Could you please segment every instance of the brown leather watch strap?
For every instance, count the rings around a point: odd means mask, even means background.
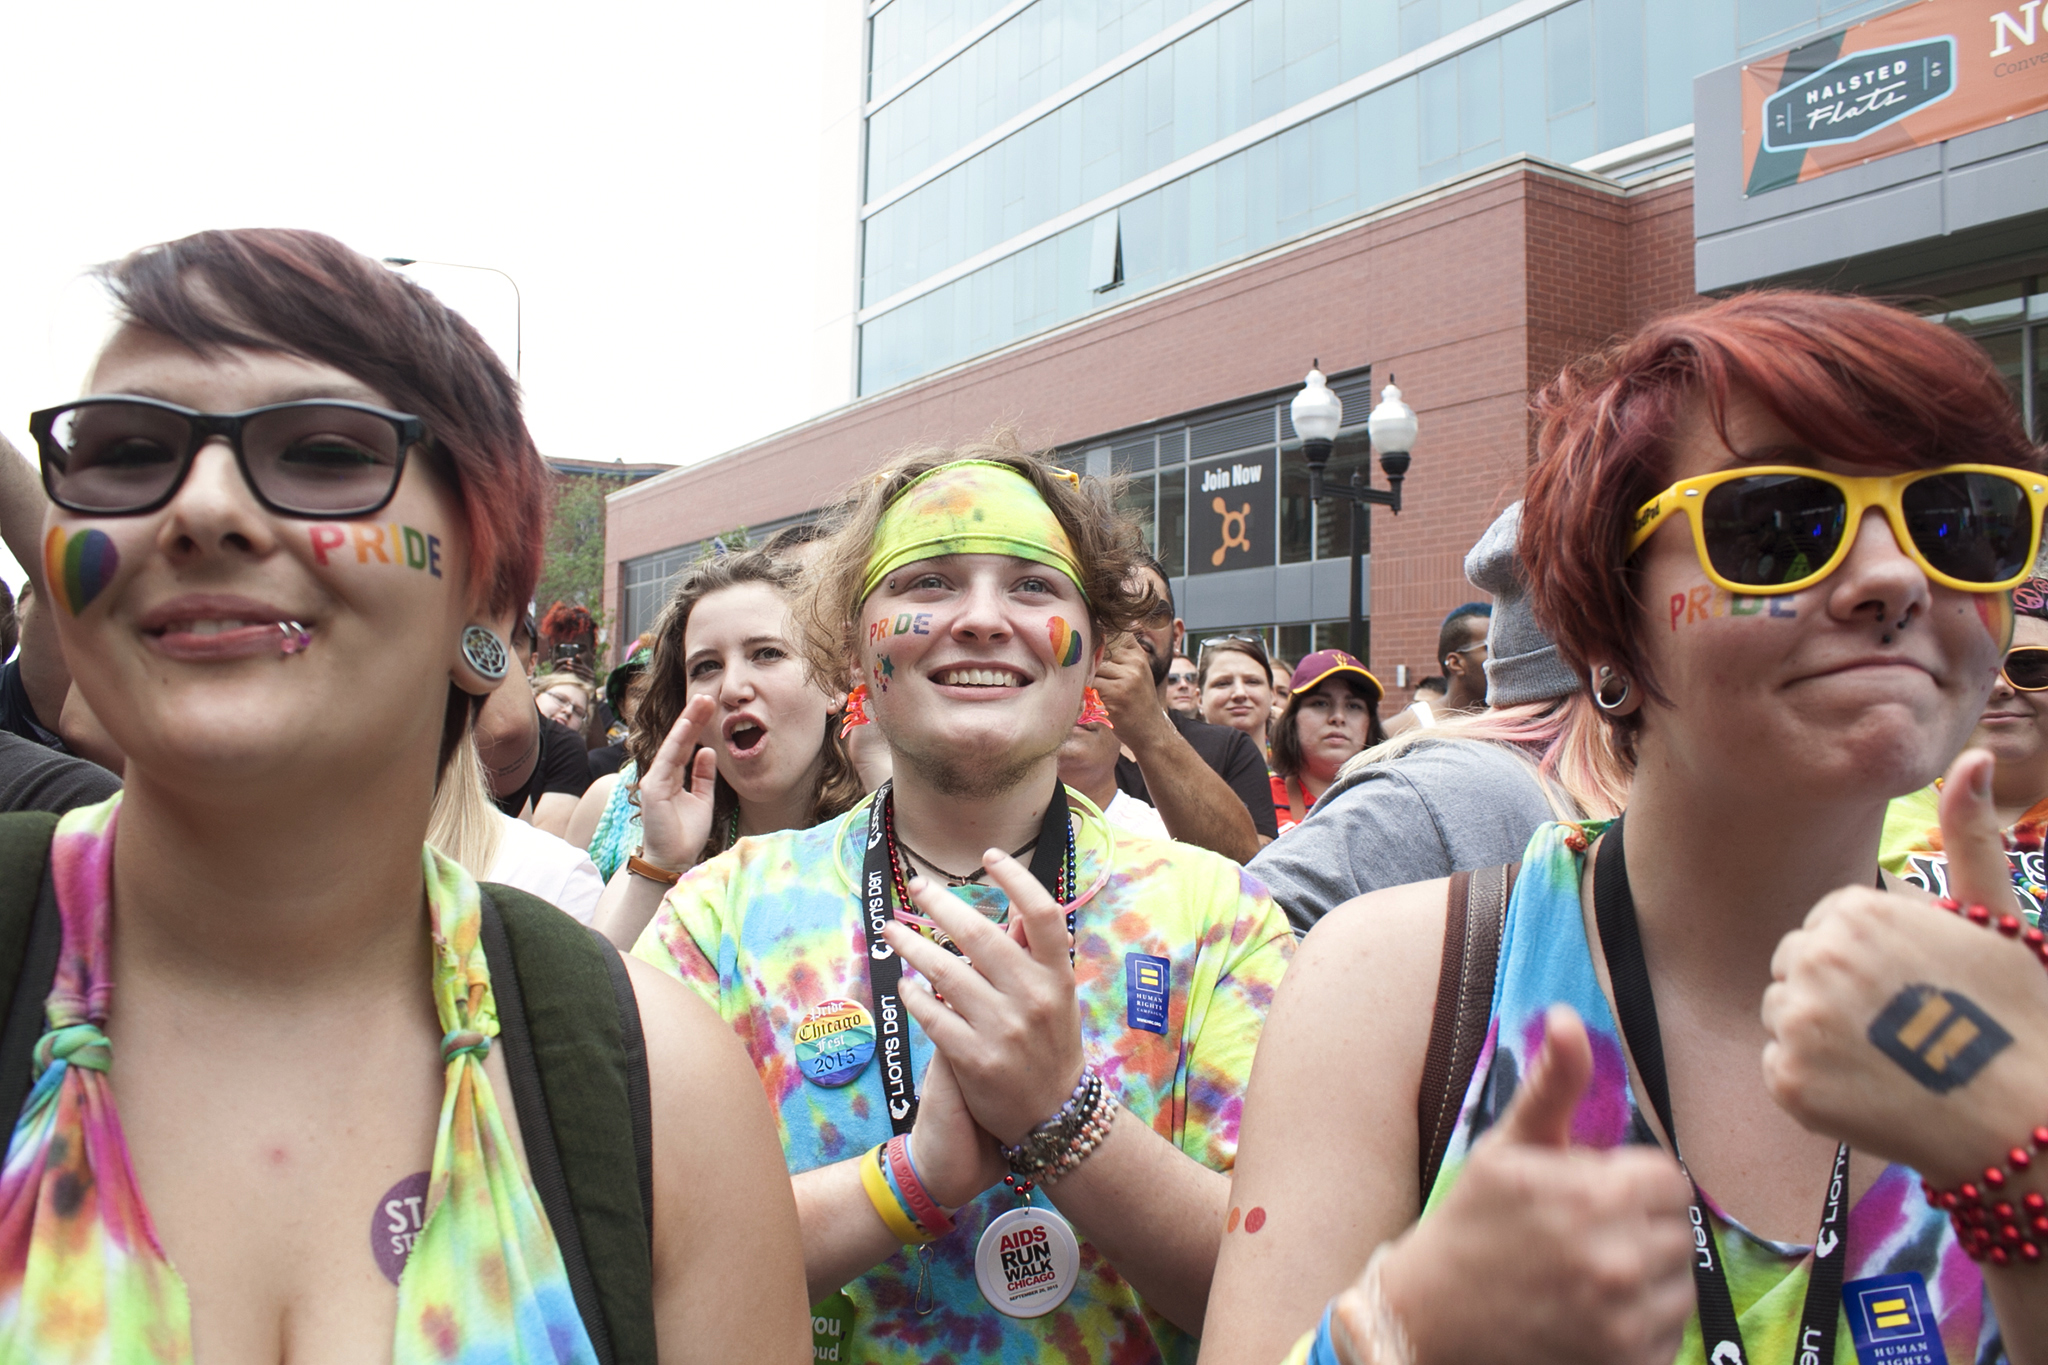
[[[636,853],[627,858],[627,868],[633,874],[664,885],[672,885],[680,880],[681,872],[663,868],[644,859]]]

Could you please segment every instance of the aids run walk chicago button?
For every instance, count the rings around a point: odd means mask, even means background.
[[[1070,1226],[1057,1212],[1046,1206],[1030,1205],[1010,1210],[993,1220],[979,1241],[976,1254],[976,1277],[983,1296],[1000,1312],[1015,1318],[1036,1318],[1057,1309],[1071,1293],[1078,1278],[1078,1245]]]

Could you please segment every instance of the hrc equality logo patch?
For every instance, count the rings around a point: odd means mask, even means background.
[[[1966,996],[1926,984],[1913,984],[1901,991],[1869,1027],[1869,1040],[1929,1090],[1943,1094],[1969,1081],[1998,1053],[2013,1041],[2010,1034]]]
[[[1853,1280],[1842,1287],[1842,1304],[1856,1349],[1856,1360],[1865,1365],[1947,1365],[1946,1353],[1923,1276],[1910,1272]]]

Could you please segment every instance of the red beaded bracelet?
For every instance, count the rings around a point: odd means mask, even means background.
[[[1924,1180],[1921,1184],[1929,1205],[1948,1211],[1960,1245],[1970,1258],[2003,1267],[2015,1263],[2038,1264],[2043,1258],[2043,1243],[2048,1241],[2048,1196],[2030,1191],[2017,1205],[1998,1197],[2013,1177],[2032,1168],[2035,1153],[2048,1152],[2048,1124],[2032,1129],[2027,1144],[2010,1148],[2003,1163],[1985,1167],[1981,1182],[1967,1182],[1953,1190],[1941,1190]],[[1995,915],[1981,903],[1964,907],[1950,897],[1938,900],[1939,907],[2022,943],[2048,968],[2048,938],[2039,927],[2027,927],[2015,914]]]

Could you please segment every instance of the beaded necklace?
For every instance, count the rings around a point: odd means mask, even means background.
[[[893,790],[884,797],[883,821],[892,878],[900,907],[907,911],[913,904],[909,893],[901,853],[902,845],[895,830]],[[1071,907],[1077,880],[1077,849],[1072,819],[1066,823],[1066,840],[1063,860],[1053,890],[1056,901],[1064,907]],[[957,953],[959,949],[945,934],[934,930],[931,935],[943,946]]]

